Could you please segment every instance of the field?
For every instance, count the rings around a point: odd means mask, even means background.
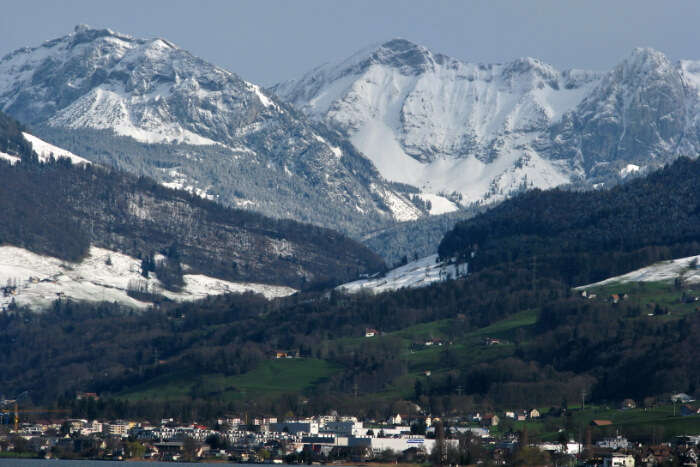
[[[229,376],[218,374],[195,375],[186,373],[154,379],[117,396],[130,400],[171,400],[184,399],[195,396],[215,396],[224,400],[233,400],[241,398],[273,397],[288,393],[298,393],[312,388],[316,384],[339,370],[326,361],[317,359],[293,358],[295,359],[278,359],[266,361],[257,368],[241,375]]]
[[[620,296],[628,295],[627,303],[640,306],[642,316],[648,316],[653,313],[657,304],[661,309],[669,310],[669,314],[654,316],[660,319],[674,319],[699,310],[700,306],[700,301],[691,301],[684,303],[682,299],[684,295],[692,297],[700,297],[700,286],[696,285],[691,286],[685,285],[679,287],[672,281],[657,281],[655,282],[634,282],[609,284],[602,286],[587,288],[588,293],[593,293],[597,295],[597,300],[607,300],[611,295],[616,294]]]
[[[543,412],[543,418],[524,421],[505,420],[498,429],[505,432],[510,429],[518,431],[527,430],[532,439],[539,439],[545,441],[556,441],[559,436],[559,428],[564,426],[570,435],[579,439],[589,426],[592,432],[593,440],[618,434],[633,439],[640,439],[653,441],[654,437],[667,439],[676,436],[700,433],[700,416],[680,416],[678,405],[675,409],[675,416],[673,405],[668,404],[649,408],[625,409],[625,410],[601,406],[588,406],[583,410],[579,408],[572,408],[568,416],[560,417],[547,417]],[[592,420],[609,420],[613,424],[605,427],[595,427],[591,425]]]
[[[373,337],[349,337],[324,341],[325,348],[334,350],[339,354],[349,354],[368,346],[390,346],[397,350],[407,369],[406,373],[387,384],[380,392],[363,394],[362,398],[387,400],[412,399],[417,380],[427,384],[430,379],[446,376],[456,366],[474,365],[511,357],[516,349],[515,341],[526,344],[532,335],[531,329],[537,322],[539,310],[531,308],[485,327],[467,332],[458,339],[453,339],[454,330],[463,324],[459,319],[448,319],[419,324]],[[130,400],[177,400],[212,397],[225,401],[274,398],[286,394],[310,394],[318,383],[344,370],[326,360],[309,358],[268,360],[250,372],[233,376],[218,374],[184,373],[168,375],[151,380],[116,396]],[[683,303],[683,295],[700,294],[699,289],[681,288],[668,281],[658,282],[608,284],[588,289],[589,293],[597,294],[596,300],[607,301],[612,294],[629,295],[625,305],[637,305],[640,310],[638,316],[626,315],[626,319],[674,319],[697,310],[698,302]],[[661,429],[669,433],[683,433],[685,429],[700,431],[700,421],[690,418],[672,417],[667,408],[623,411],[592,406],[584,411],[573,411],[566,424],[584,429],[594,417],[613,420],[615,429],[626,430],[648,430]],[[549,418],[548,421],[506,422],[512,428],[519,429],[526,425],[533,433],[545,439],[556,439],[561,422]],[[661,315],[648,316],[658,306],[670,313]]]
[[[182,400],[194,397],[216,397],[225,401],[248,398],[268,398],[290,393],[300,393],[311,390],[316,384],[341,370],[325,360],[308,358],[268,360],[252,371],[240,375],[230,376],[219,374],[201,374],[185,372],[158,377],[118,394],[119,398],[130,400]],[[436,376],[448,370],[443,361],[443,354],[448,348],[449,330],[456,320],[442,320],[413,326],[401,330],[372,338],[346,338],[328,342],[328,346],[341,346],[347,348],[358,348],[369,343],[378,344],[385,340],[398,342],[402,349],[401,355],[405,360],[410,372],[396,380],[386,390],[371,396],[382,398],[403,398],[411,396],[415,382],[418,378],[425,378],[425,371],[429,370]],[[473,331],[458,343],[449,346],[449,351],[455,353],[461,360],[477,363],[511,355],[514,347],[508,340],[517,329],[533,325],[538,315],[535,311],[524,311],[487,327]],[[484,337],[503,339],[500,345],[484,346]],[[432,339],[442,341],[445,345],[424,346],[425,341]]]

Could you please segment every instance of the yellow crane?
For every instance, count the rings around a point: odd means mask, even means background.
[[[17,434],[19,427],[19,414],[21,413],[25,414],[32,413],[66,413],[70,411],[66,409],[41,409],[19,410],[17,401],[14,401],[13,406],[13,418],[14,430]]]

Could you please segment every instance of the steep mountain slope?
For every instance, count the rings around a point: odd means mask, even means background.
[[[693,62],[674,64],[661,53],[652,49],[639,48],[603,77],[596,89],[551,129],[552,147],[549,152],[552,158],[568,159],[590,177],[602,176],[612,173],[619,173],[624,177],[631,165],[650,169],[657,168],[681,155],[697,156],[700,146],[700,109],[698,71]]]
[[[236,282],[249,282],[303,288],[318,283],[349,281],[362,272],[373,272],[383,268],[382,262],[370,251],[336,232],[287,220],[274,220],[255,213],[227,208],[184,192],[167,189],[151,180],[90,164],[72,165],[71,159],[65,158],[42,164],[25,140],[18,126],[7,124],[0,135],[21,159],[21,163],[0,162],[0,245],[12,245],[43,255],[78,264],[90,255],[91,247],[98,247],[142,260],[141,272],[147,278],[149,272],[155,272],[166,287],[176,290],[184,285],[182,274],[201,274]],[[9,120],[0,114],[0,122]]]
[[[464,63],[401,39],[395,39],[375,48],[361,52],[338,65],[328,65],[314,70],[298,81],[275,86],[274,91],[317,120],[327,122],[345,131],[357,147],[370,157],[384,177],[418,186],[429,192],[455,192],[462,195],[462,203],[500,199],[523,186],[551,187],[568,181],[570,173],[568,166],[540,158],[532,143],[548,126],[579,101],[596,83],[598,74],[581,71],[560,72],[535,59],[524,59],[503,65],[487,65]]]
[[[406,260],[411,260],[431,255],[435,253],[440,242],[446,233],[452,229],[457,222],[473,217],[478,213],[488,209],[489,205],[468,209],[462,209],[458,211],[426,217],[413,221],[401,222],[388,227],[371,231],[362,235],[358,240],[385,259],[386,263],[392,267]]]
[[[548,188],[568,183],[618,181],[637,169],[656,168],[680,154],[696,156],[698,144],[698,68],[695,61],[672,65],[664,55],[650,49],[637,49],[613,71],[602,73],[579,70],[559,71],[536,59],[526,58],[503,64],[475,64],[458,61],[402,39],[394,39],[377,47],[369,48],[340,63],[319,67],[298,80],[277,85],[271,90],[316,120],[325,122],[347,134],[355,146],[366,154],[386,178],[415,185],[431,193],[450,193],[463,204],[499,200],[528,187]]]
[[[304,117],[238,76],[195,57],[164,39],[142,40],[107,30],[98,30],[80,26],[72,33],[37,47],[18,50],[0,59],[0,109],[31,126],[37,135],[93,161],[108,163],[217,200],[226,204],[248,208],[279,217],[289,217],[353,231],[359,225],[381,225],[393,219],[412,219],[423,215],[423,210],[387,184],[367,160],[334,132],[320,125],[311,125]]]

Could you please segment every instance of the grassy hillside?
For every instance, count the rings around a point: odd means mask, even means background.
[[[681,416],[678,408],[667,403],[644,408],[626,409],[598,405],[588,406],[583,410],[578,406],[570,407],[570,411],[553,416],[542,410],[542,418],[523,421],[505,420],[498,429],[503,432],[510,430],[522,431],[527,430],[530,439],[556,442],[560,436],[559,429],[562,425],[566,427],[567,435],[576,440],[585,441],[585,431],[590,430],[592,440],[621,435],[631,439],[657,443],[661,440],[700,432],[700,416]],[[603,427],[592,426],[592,420],[609,420],[613,424]]]
[[[220,374],[198,374],[194,372],[163,376],[131,388],[119,394],[118,397],[128,400],[184,400],[200,397],[210,397],[226,401],[251,398],[268,398],[288,394],[295,394],[312,390],[316,384],[339,370],[331,363],[319,359],[291,358],[265,361],[253,370],[236,376],[228,376]]]

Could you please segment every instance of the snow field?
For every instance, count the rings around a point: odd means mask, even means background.
[[[16,285],[16,294],[0,294],[0,310],[6,309],[13,299],[19,305],[38,310],[48,307],[55,300],[63,297],[78,301],[98,302],[102,301],[113,302],[140,309],[147,308],[151,303],[137,300],[126,294],[130,284],[146,285],[150,292],[155,292],[175,301],[189,301],[201,299],[207,296],[250,291],[263,294],[267,298],[286,296],[295,293],[295,289],[287,287],[253,283],[235,283],[202,275],[184,274],[185,287],[179,292],[172,292],[163,289],[155,274],[151,273],[149,278],[144,278],[140,271],[140,260],[123,254],[94,246],[90,248],[88,256],[79,263],[70,263],[57,258],[39,255],[21,248],[10,246],[0,246],[0,288]]]
[[[649,282],[672,281],[679,277],[685,284],[700,284],[700,269],[698,266],[692,267],[692,262],[700,263],[700,255],[660,262],[647,267],[636,270],[626,274],[609,278],[599,282],[582,286],[576,288],[576,290],[582,290],[593,287],[596,287],[618,283],[641,282]]]
[[[456,276],[456,265],[447,265],[441,262],[437,262],[437,255],[431,255],[412,262],[388,272],[384,277],[364,279],[344,284],[337,287],[339,289],[351,293],[355,293],[363,291],[369,291],[375,293],[397,290],[404,287],[413,288],[422,287],[451,278]]]

